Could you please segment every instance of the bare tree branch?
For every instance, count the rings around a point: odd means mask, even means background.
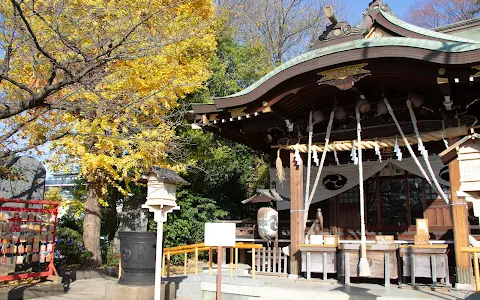
[[[61,64],[49,53],[39,44],[36,34],[33,31],[20,6],[22,2],[17,3],[17,1],[15,0],[11,0],[12,5],[13,5],[18,13],[31,37],[33,42],[34,42],[36,49],[41,53],[59,68],[66,72],[67,74],[71,75],[70,71]]]

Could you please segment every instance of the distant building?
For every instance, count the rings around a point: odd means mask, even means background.
[[[76,186],[78,178],[78,174],[79,174],[78,170],[74,170],[71,172],[62,172],[53,174],[46,179],[45,183],[46,191],[53,187],[58,187],[62,189],[61,193],[62,197],[67,198],[67,199],[72,198],[71,191]]]

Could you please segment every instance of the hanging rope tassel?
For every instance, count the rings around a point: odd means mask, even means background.
[[[333,124],[334,117],[334,113],[336,108],[336,104],[335,104],[333,109],[331,112],[326,134],[325,141],[325,145],[323,150],[321,159],[319,167],[316,176],[314,184],[307,202],[305,206],[305,216],[304,223],[305,225],[308,219],[308,212],[320,179],[325,161],[330,137]],[[308,186],[305,188],[309,189],[310,187]]]
[[[392,108],[389,103],[389,101],[385,98],[384,97],[384,101],[391,116],[393,120],[396,125],[397,129],[401,135],[405,145],[407,148],[412,158],[421,172],[423,177],[424,177],[431,186],[433,186],[431,181],[429,177],[426,173],[423,167],[420,163],[410,144],[404,134],[403,130],[398,122],[398,121],[394,113]]]
[[[365,220],[364,201],[364,195],[363,172],[362,150],[361,147],[361,133],[360,114],[358,106],[356,108],[357,134],[358,146],[358,156],[359,184],[360,202],[361,234],[361,254],[359,263],[358,268],[358,273],[360,277],[368,277],[371,275],[370,270],[369,263],[367,259],[366,246]]]
[[[278,149],[277,153],[276,166],[276,171],[277,177],[280,183],[284,182],[286,178],[285,177],[285,173],[280,155],[280,150],[282,149]]]
[[[306,206],[308,202],[310,189],[309,190],[310,184],[311,167],[312,153],[311,151],[312,149],[313,125],[313,111],[310,111],[309,118],[308,138],[307,155],[307,166],[306,181],[306,185],[304,203],[304,208],[308,207]],[[308,212],[304,215],[308,215]]]
[[[406,102],[410,113],[414,130],[417,137],[419,149],[422,155],[428,171],[434,184],[434,187],[441,196],[444,201],[448,204],[449,202],[448,198],[441,187],[433,171],[430,161],[429,162],[428,152],[425,147],[419,133],[417,125],[417,121],[411,104],[410,100],[407,100]]]

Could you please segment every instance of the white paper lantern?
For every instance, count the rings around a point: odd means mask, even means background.
[[[274,209],[270,207],[263,207],[258,210],[257,219],[258,231],[261,238],[268,241],[274,240],[277,235],[278,227],[278,212]]]

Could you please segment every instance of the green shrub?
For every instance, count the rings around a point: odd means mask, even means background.
[[[119,252],[115,251],[115,247],[113,243],[106,243],[102,248],[102,260],[104,264],[105,267],[114,267],[118,266],[119,261],[119,257],[116,257],[118,253]]]
[[[58,266],[63,266],[68,268],[69,266],[78,265],[83,266],[88,258],[92,257],[92,253],[84,248],[81,233],[70,228],[61,227],[57,228],[56,247],[56,251],[55,256]]]

